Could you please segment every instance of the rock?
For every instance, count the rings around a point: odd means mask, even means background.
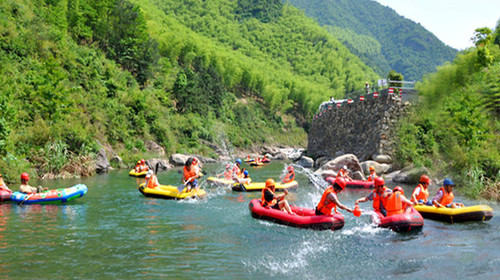
[[[345,165],[347,166],[349,172],[353,173],[357,171],[361,171],[362,170],[359,162],[357,157],[355,155],[351,154],[346,154],[336,158],[333,160],[329,161],[320,168],[321,170],[325,170],[327,169],[332,170],[336,172]]]
[[[387,172],[391,169],[391,166],[387,164],[379,163],[378,162],[369,160],[370,161],[365,161],[361,163],[361,166],[364,174],[370,174],[369,167],[372,166],[375,168],[375,172],[379,175],[383,174]]]
[[[427,168],[423,167],[415,167],[408,169],[406,168],[402,170],[397,174],[394,176],[393,180],[394,182],[403,183],[413,184],[418,183],[419,179],[422,174],[429,174],[429,172]]]
[[[230,162],[232,160],[231,157],[223,155],[219,155],[219,156],[218,160],[224,162]]]
[[[159,156],[165,156],[165,150],[159,145],[153,141],[149,140],[148,139],[145,143],[145,145],[146,149],[150,152],[158,155]]]
[[[345,154],[345,152],[341,150],[337,151],[334,155],[335,158],[341,156]]]
[[[401,171],[399,170],[397,170],[383,176],[383,177],[385,180],[386,181],[392,181],[395,176]]]
[[[326,179],[328,177],[336,177],[337,175],[337,173],[335,171],[327,169],[328,170],[318,170],[315,172],[314,173],[315,175],[320,176],[324,179]]]
[[[272,157],[272,159],[279,160],[283,160],[287,159],[287,157],[285,153],[281,152],[280,152],[276,154]]]
[[[198,158],[201,163],[214,163],[218,162],[216,160],[212,158],[208,158],[200,155],[191,155],[187,157],[194,157]]]
[[[101,148],[98,153],[95,164],[96,164],[95,167],[97,173],[104,173],[111,169],[109,168],[111,167],[108,159],[107,158],[106,152],[104,148]]]
[[[305,149],[292,149],[287,155],[288,159],[293,160],[291,161],[296,161],[302,157],[304,155]]]
[[[187,160],[190,156],[188,155],[181,154],[175,153],[177,154],[172,154],[170,157],[170,163],[171,163],[176,166],[183,166]]]
[[[351,177],[354,180],[363,180],[364,182],[365,178],[362,172],[361,171],[357,171],[353,173]]]
[[[276,147],[270,147],[266,146],[261,149],[262,150],[262,154],[264,154],[268,153],[273,155],[279,153],[280,151],[280,149]]]
[[[316,159],[315,165],[316,167],[320,167],[322,166],[329,161],[333,160],[335,158],[329,157],[320,157]]]
[[[377,155],[372,159],[375,161],[379,163],[385,163],[389,164],[392,163],[392,158],[388,155]]]
[[[157,172],[160,170],[165,170],[173,168],[174,166],[167,161],[169,160],[163,159],[150,159],[146,160],[146,162],[147,165],[150,170],[153,170]],[[156,169],[156,166],[158,166],[158,170],[154,170]]]
[[[314,160],[311,158],[306,156],[302,156],[299,160],[294,163],[298,165],[299,165],[305,168],[312,168],[314,165]]]
[[[117,167],[122,168],[124,167],[123,160],[120,156],[116,155],[112,157],[110,161],[112,161],[110,162],[116,165],[114,166],[119,166]]]

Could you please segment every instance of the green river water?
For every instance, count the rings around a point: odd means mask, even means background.
[[[446,279],[451,278],[500,279],[500,232],[499,205],[491,202],[471,201],[459,195],[454,199],[468,205],[489,204],[496,213],[491,221],[459,224],[449,224],[426,219],[422,231],[401,234],[372,226],[369,212],[358,218],[344,211],[345,227],[338,231],[318,231],[294,228],[254,219],[250,215],[248,204],[251,199],[260,197],[260,193],[239,193],[223,188],[212,187],[201,181],[209,196],[201,200],[180,201],[146,198],[136,188],[144,180],[128,177],[128,170],[118,170],[106,174],[78,180],[45,181],[41,183],[51,188],[71,186],[78,183],[87,184],[89,191],[85,196],[65,205],[28,205],[0,204],[0,279],[373,279],[402,277],[408,279]],[[311,182],[306,172],[296,167],[299,189],[290,193],[288,199],[292,204],[314,208],[321,196],[320,188]],[[263,181],[269,177],[278,178],[285,166],[286,162],[273,162],[269,165],[258,169],[247,166],[254,181]],[[355,200],[368,194],[368,190],[348,190],[339,195],[341,202],[352,207]],[[175,184],[181,180],[176,168],[158,175],[161,184]],[[204,169],[210,175],[223,170],[223,163],[205,165]],[[362,203],[361,208],[367,210],[371,208],[371,203]],[[437,190],[438,186],[430,186],[431,197]],[[411,192],[413,186],[405,186],[405,194]],[[19,186],[10,186],[16,191]]]

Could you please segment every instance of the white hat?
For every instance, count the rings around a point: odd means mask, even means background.
[[[345,165],[344,164],[343,168],[346,172],[347,169],[347,166]]]

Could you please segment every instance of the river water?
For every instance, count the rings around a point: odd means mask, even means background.
[[[372,226],[369,212],[358,218],[344,211],[345,227],[338,231],[317,231],[293,228],[251,218],[248,205],[251,199],[260,197],[260,193],[239,193],[201,183],[209,195],[203,200],[179,201],[145,198],[136,188],[143,179],[130,178],[126,169],[84,179],[41,182],[51,188],[71,186],[78,183],[85,183],[89,189],[87,195],[66,205],[28,205],[0,204],[0,279],[277,279],[373,279],[402,277],[409,278],[443,279],[453,277],[459,278],[500,279],[500,219],[495,215],[491,221],[459,224],[449,224],[425,219],[424,229],[417,232],[401,234]],[[290,193],[288,198],[292,204],[313,208],[321,197],[320,187],[310,181],[306,172],[296,168],[300,189]],[[263,181],[269,177],[278,178],[287,163],[275,162],[263,168],[247,167],[254,181]],[[341,202],[352,207],[355,200],[369,193],[365,190],[348,190],[339,195]],[[181,179],[177,169],[158,174],[160,184],[174,184]],[[498,216],[500,205],[490,202],[472,201],[458,195],[455,200],[469,204],[490,204]],[[203,169],[210,175],[223,170],[223,164],[210,164]],[[369,210],[372,203],[359,204],[362,209]],[[412,186],[405,186],[405,194],[411,192]],[[431,196],[437,191],[437,186],[431,186]]]

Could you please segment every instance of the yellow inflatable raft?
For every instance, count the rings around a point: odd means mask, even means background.
[[[152,189],[153,188],[147,188],[144,183],[139,186],[139,190],[144,196],[149,197],[169,199],[176,199],[197,198],[201,198],[206,195],[206,191],[202,189],[193,189],[187,193],[187,189],[185,188],[180,191],[176,186],[166,185],[161,185]]]
[[[129,172],[129,176],[140,177],[144,177],[146,176],[148,171],[138,172],[135,171],[135,169],[133,169]]]
[[[265,182],[255,182],[248,185],[246,184],[235,183],[232,187],[232,190],[237,191],[247,191],[245,192],[261,191],[263,190],[265,186]],[[298,187],[298,182],[296,181],[291,181],[293,182],[285,183],[276,183],[275,188],[276,191],[282,191],[286,189],[293,189]]]
[[[250,162],[249,165],[252,166],[262,166],[265,164],[261,162],[257,162],[253,161],[254,162]]]
[[[413,207],[425,218],[441,221],[452,223],[456,223],[472,221],[485,221],[490,220],[493,216],[493,211],[491,207],[486,205],[480,205],[457,208],[438,207],[432,206],[421,205],[417,205]]]
[[[211,177],[209,177],[206,179],[209,183],[221,186],[231,186],[236,182],[232,180],[227,180],[223,178]]]

